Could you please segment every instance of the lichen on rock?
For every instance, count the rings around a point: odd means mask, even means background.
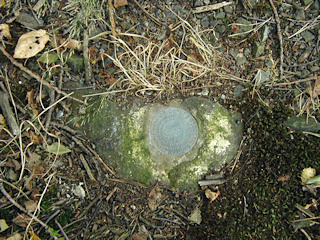
[[[194,97],[183,100],[172,100],[167,107],[157,103],[134,107],[127,111],[123,111],[112,103],[105,103],[101,110],[93,116],[86,115],[87,120],[92,117],[92,122],[88,121],[83,128],[90,138],[98,138],[102,141],[96,141],[97,150],[101,157],[115,168],[117,172],[127,178],[147,184],[154,181],[161,181],[165,184],[180,190],[186,189],[192,191],[198,188],[197,182],[203,175],[212,170],[219,170],[235,156],[242,137],[242,126],[239,122],[240,114],[232,114],[218,103],[202,98]],[[155,145],[162,141],[178,141],[184,137],[191,137],[196,139],[186,150],[175,153],[168,152]],[[158,116],[159,112],[170,114],[176,112],[180,112],[179,118],[187,118],[183,126],[179,128],[179,120],[169,118],[164,124],[163,129],[157,127],[166,117]],[[159,131],[170,136],[165,140],[157,141],[150,136],[150,129],[155,127]],[[188,128],[190,121],[197,126],[197,134],[187,134],[183,131],[196,131]],[[111,131],[102,130],[101,128],[110,129],[115,128],[116,136],[112,136]],[[180,144],[189,144],[184,139]],[[113,145],[113,149],[104,147]],[[175,133],[175,124],[178,128]],[[171,128],[168,132],[166,128]],[[111,145],[108,141],[113,141]],[[116,125],[113,121],[117,121]],[[170,145],[165,147],[170,148]]]

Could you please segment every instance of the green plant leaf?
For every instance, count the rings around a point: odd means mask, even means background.
[[[320,185],[320,175],[318,175],[314,177],[307,180],[306,183],[307,184],[313,184]]]
[[[38,59],[38,61],[39,61],[46,64],[50,64],[56,62],[59,58],[57,53],[50,53],[46,52],[42,54]]]
[[[6,222],[5,219],[0,219],[0,232],[2,232],[8,229],[9,227]]]
[[[46,150],[51,153],[58,155],[60,155],[71,152],[71,150],[60,143],[56,142],[50,145],[48,145]]]

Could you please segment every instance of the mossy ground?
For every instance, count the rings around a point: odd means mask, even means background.
[[[244,117],[245,129],[245,140],[242,154],[235,170],[229,174],[227,183],[220,188],[221,196],[218,200],[212,203],[206,202],[202,208],[202,224],[191,229],[189,235],[212,239],[302,239],[306,237],[299,231],[295,232],[291,224],[298,212],[294,205],[299,204],[304,206],[310,203],[313,198],[318,199],[309,192],[303,192],[300,177],[301,171],[307,167],[314,167],[320,173],[320,157],[319,138],[310,136],[297,132],[293,132],[282,124],[287,118],[290,112],[279,95],[273,97],[268,107],[256,99],[243,102],[239,107]],[[305,229],[313,239],[320,236],[316,225]],[[280,181],[279,177],[288,175],[291,177],[286,181]],[[319,217],[318,210],[313,213]]]

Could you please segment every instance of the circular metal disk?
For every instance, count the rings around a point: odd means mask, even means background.
[[[152,145],[162,153],[169,156],[179,156],[185,154],[191,150],[197,142],[198,136],[198,127],[196,121],[192,115],[188,112],[182,109],[170,107],[164,109],[159,111],[151,122],[149,129],[149,135]]]

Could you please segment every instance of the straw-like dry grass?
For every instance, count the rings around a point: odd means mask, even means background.
[[[166,40],[162,41],[157,40],[145,42],[145,44],[138,44],[134,47],[129,46],[125,41],[120,38],[115,39],[109,42],[115,51],[111,54],[106,52],[104,56],[110,58],[115,66],[119,69],[116,74],[117,81],[104,93],[93,95],[101,95],[122,92],[139,96],[147,96],[151,95],[160,98],[164,95],[168,96],[179,93],[184,96],[186,92],[193,90],[218,86],[218,80],[225,79],[236,79],[226,70],[230,60],[223,55],[206,39],[205,33],[201,33],[184,20],[180,19],[181,23],[171,30],[171,34]],[[173,33],[178,29],[184,33],[181,39],[177,39]]]

